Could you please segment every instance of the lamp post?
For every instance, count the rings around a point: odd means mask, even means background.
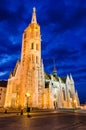
[[[26,93],[27,101],[27,112],[30,112],[30,107],[28,106],[28,102],[30,95],[30,93]]]

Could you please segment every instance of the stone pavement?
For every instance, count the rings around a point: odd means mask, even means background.
[[[49,115],[54,115],[63,113],[72,114],[77,114],[75,115],[79,114],[83,114],[82,115],[86,114],[86,110],[37,110],[31,111],[28,113],[25,111],[24,110],[21,114],[21,111],[17,110],[8,110],[6,114],[4,109],[3,111],[0,111],[0,117],[4,117],[17,116],[26,115],[27,116],[28,115],[32,117],[35,116]]]
[[[26,113],[25,114],[24,112],[24,116],[17,115],[17,113],[13,113],[15,115],[12,115],[12,113],[6,114],[1,114],[4,115],[4,116],[0,118],[0,130],[86,130],[86,113],[80,113],[71,111],[71,112],[66,111],[60,112],[56,111],[48,112],[49,111],[39,112],[36,111],[28,114],[32,114],[30,118],[27,118],[29,117],[25,115]]]

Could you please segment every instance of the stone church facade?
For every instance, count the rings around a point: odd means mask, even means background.
[[[36,17],[36,11],[34,7],[33,9],[32,18],[31,22],[27,28],[24,31],[22,39],[22,45],[21,56],[21,60],[17,62],[13,72],[11,72],[8,80],[6,96],[5,102],[5,106],[3,107],[22,108],[26,108],[27,106],[35,108],[51,108],[49,109],[56,108],[54,109],[61,108],[72,108],[76,107],[76,108],[80,106],[78,95],[76,91],[75,92],[74,81],[71,74],[70,76],[65,77],[67,78],[61,78],[57,76],[56,70],[55,66],[54,69],[53,74],[46,74],[44,71],[43,60],[42,62],[41,55],[41,42],[40,27],[37,22]]]

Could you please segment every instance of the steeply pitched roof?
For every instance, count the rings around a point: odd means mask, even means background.
[[[50,80],[51,80],[51,76],[53,76],[53,80],[55,81],[59,81],[59,77],[61,79],[62,83],[66,83],[66,79],[67,77],[66,76],[62,77],[57,76],[50,74],[45,73],[45,79]]]
[[[66,83],[66,78],[68,77],[65,76],[63,77],[61,77],[61,81],[64,83]]]
[[[53,76],[53,79],[55,81],[59,81],[59,77],[58,76],[54,76],[55,75],[45,73],[45,79],[50,80],[51,80],[51,76]]]
[[[53,76],[54,81],[59,81],[59,77],[57,76]]]
[[[51,79],[51,75],[46,73],[44,75],[45,79],[51,80],[49,79]]]

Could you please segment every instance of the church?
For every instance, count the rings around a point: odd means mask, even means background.
[[[38,23],[37,22],[36,14],[36,10],[37,9],[33,8],[31,23],[29,25],[24,31],[22,38],[21,58],[19,62],[18,60],[17,62],[13,71],[14,72],[10,72],[10,75],[8,79],[7,90],[6,95],[4,108],[25,108],[28,106],[32,108],[50,109],[67,108],[77,108],[81,105],[80,104],[77,91],[75,90],[74,81],[71,74],[68,76],[67,74],[67,77],[61,78],[57,75],[56,67],[54,65],[54,69],[52,74],[46,74],[44,71],[43,61],[41,57],[41,42],[40,27]]]

